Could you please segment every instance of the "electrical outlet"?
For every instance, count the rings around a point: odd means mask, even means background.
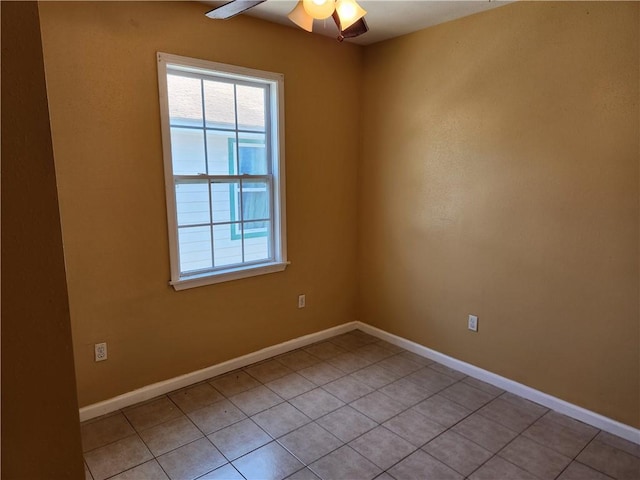
[[[468,318],[468,329],[472,331],[477,332],[478,330],[478,317],[474,315],[469,315]]]
[[[298,308],[305,308],[306,304],[306,296],[303,294],[302,294],[298,296]]]
[[[107,360],[107,344],[108,343],[104,342],[103,343],[99,343],[94,345],[95,360],[96,362],[103,361]]]

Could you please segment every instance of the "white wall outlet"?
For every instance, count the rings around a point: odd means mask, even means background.
[[[96,362],[103,361],[107,360],[107,344],[108,343],[104,342],[103,343],[99,343],[94,345],[95,360]]]
[[[472,331],[477,332],[478,330],[478,317],[474,315],[469,315],[468,318],[468,329]]]
[[[298,296],[298,308],[304,308],[306,305],[306,296],[303,294],[302,294]]]

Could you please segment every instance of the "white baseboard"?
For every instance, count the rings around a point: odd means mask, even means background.
[[[155,397],[249,365],[311,344],[356,329],[357,322],[350,322],[318,332],[300,337],[218,364],[186,374],[146,386],[106,400],[80,408],[79,413],[80,421],[88,420],[151,399]]]
[[[311,344],[355,329],[359,329],[369,334],[424,357],[431,359],[465,374],[532,401],[563,414],[640,445],[640,430],[565,401],[504,377],[441,353],[406,339],[361,322],[355,321],[294,339],[215,365],[141,388],[95,404],[89,405],[80,409],[80,421],[91,419],[138,403],[231,371]]]
[[[431,359],[465,374],[558,412],[640,445],[640,430],[612,419],[552,396],[525,385],[428,348],[406,339],[361,322],[356,322],[357,328],[369,334],[424,357]]]

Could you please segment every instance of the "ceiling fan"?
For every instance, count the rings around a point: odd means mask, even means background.
[[[339,33],[337,40],[341,42],[347,38],[353,38],[366,33],[369,29],[364,17],[366,11],[359,6],[355,0],[300,0],[292,11],[288,14],[288,18],[294,23],[308,32],[312,32],[314,19],[320,20],[332,17],[338,29]],[[207,12],[206,16],[213,19],[229,19],[250,9],[266,1],[267,0],[232,0]]]

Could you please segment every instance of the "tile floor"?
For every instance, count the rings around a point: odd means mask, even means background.
[[[547,479],[574,480],[640,479],[640,446],[606,433],[416,355],[356,330],[175,392],[81,424],[87,480],[218,479],[398,479],[421,479],[524,480]]]

